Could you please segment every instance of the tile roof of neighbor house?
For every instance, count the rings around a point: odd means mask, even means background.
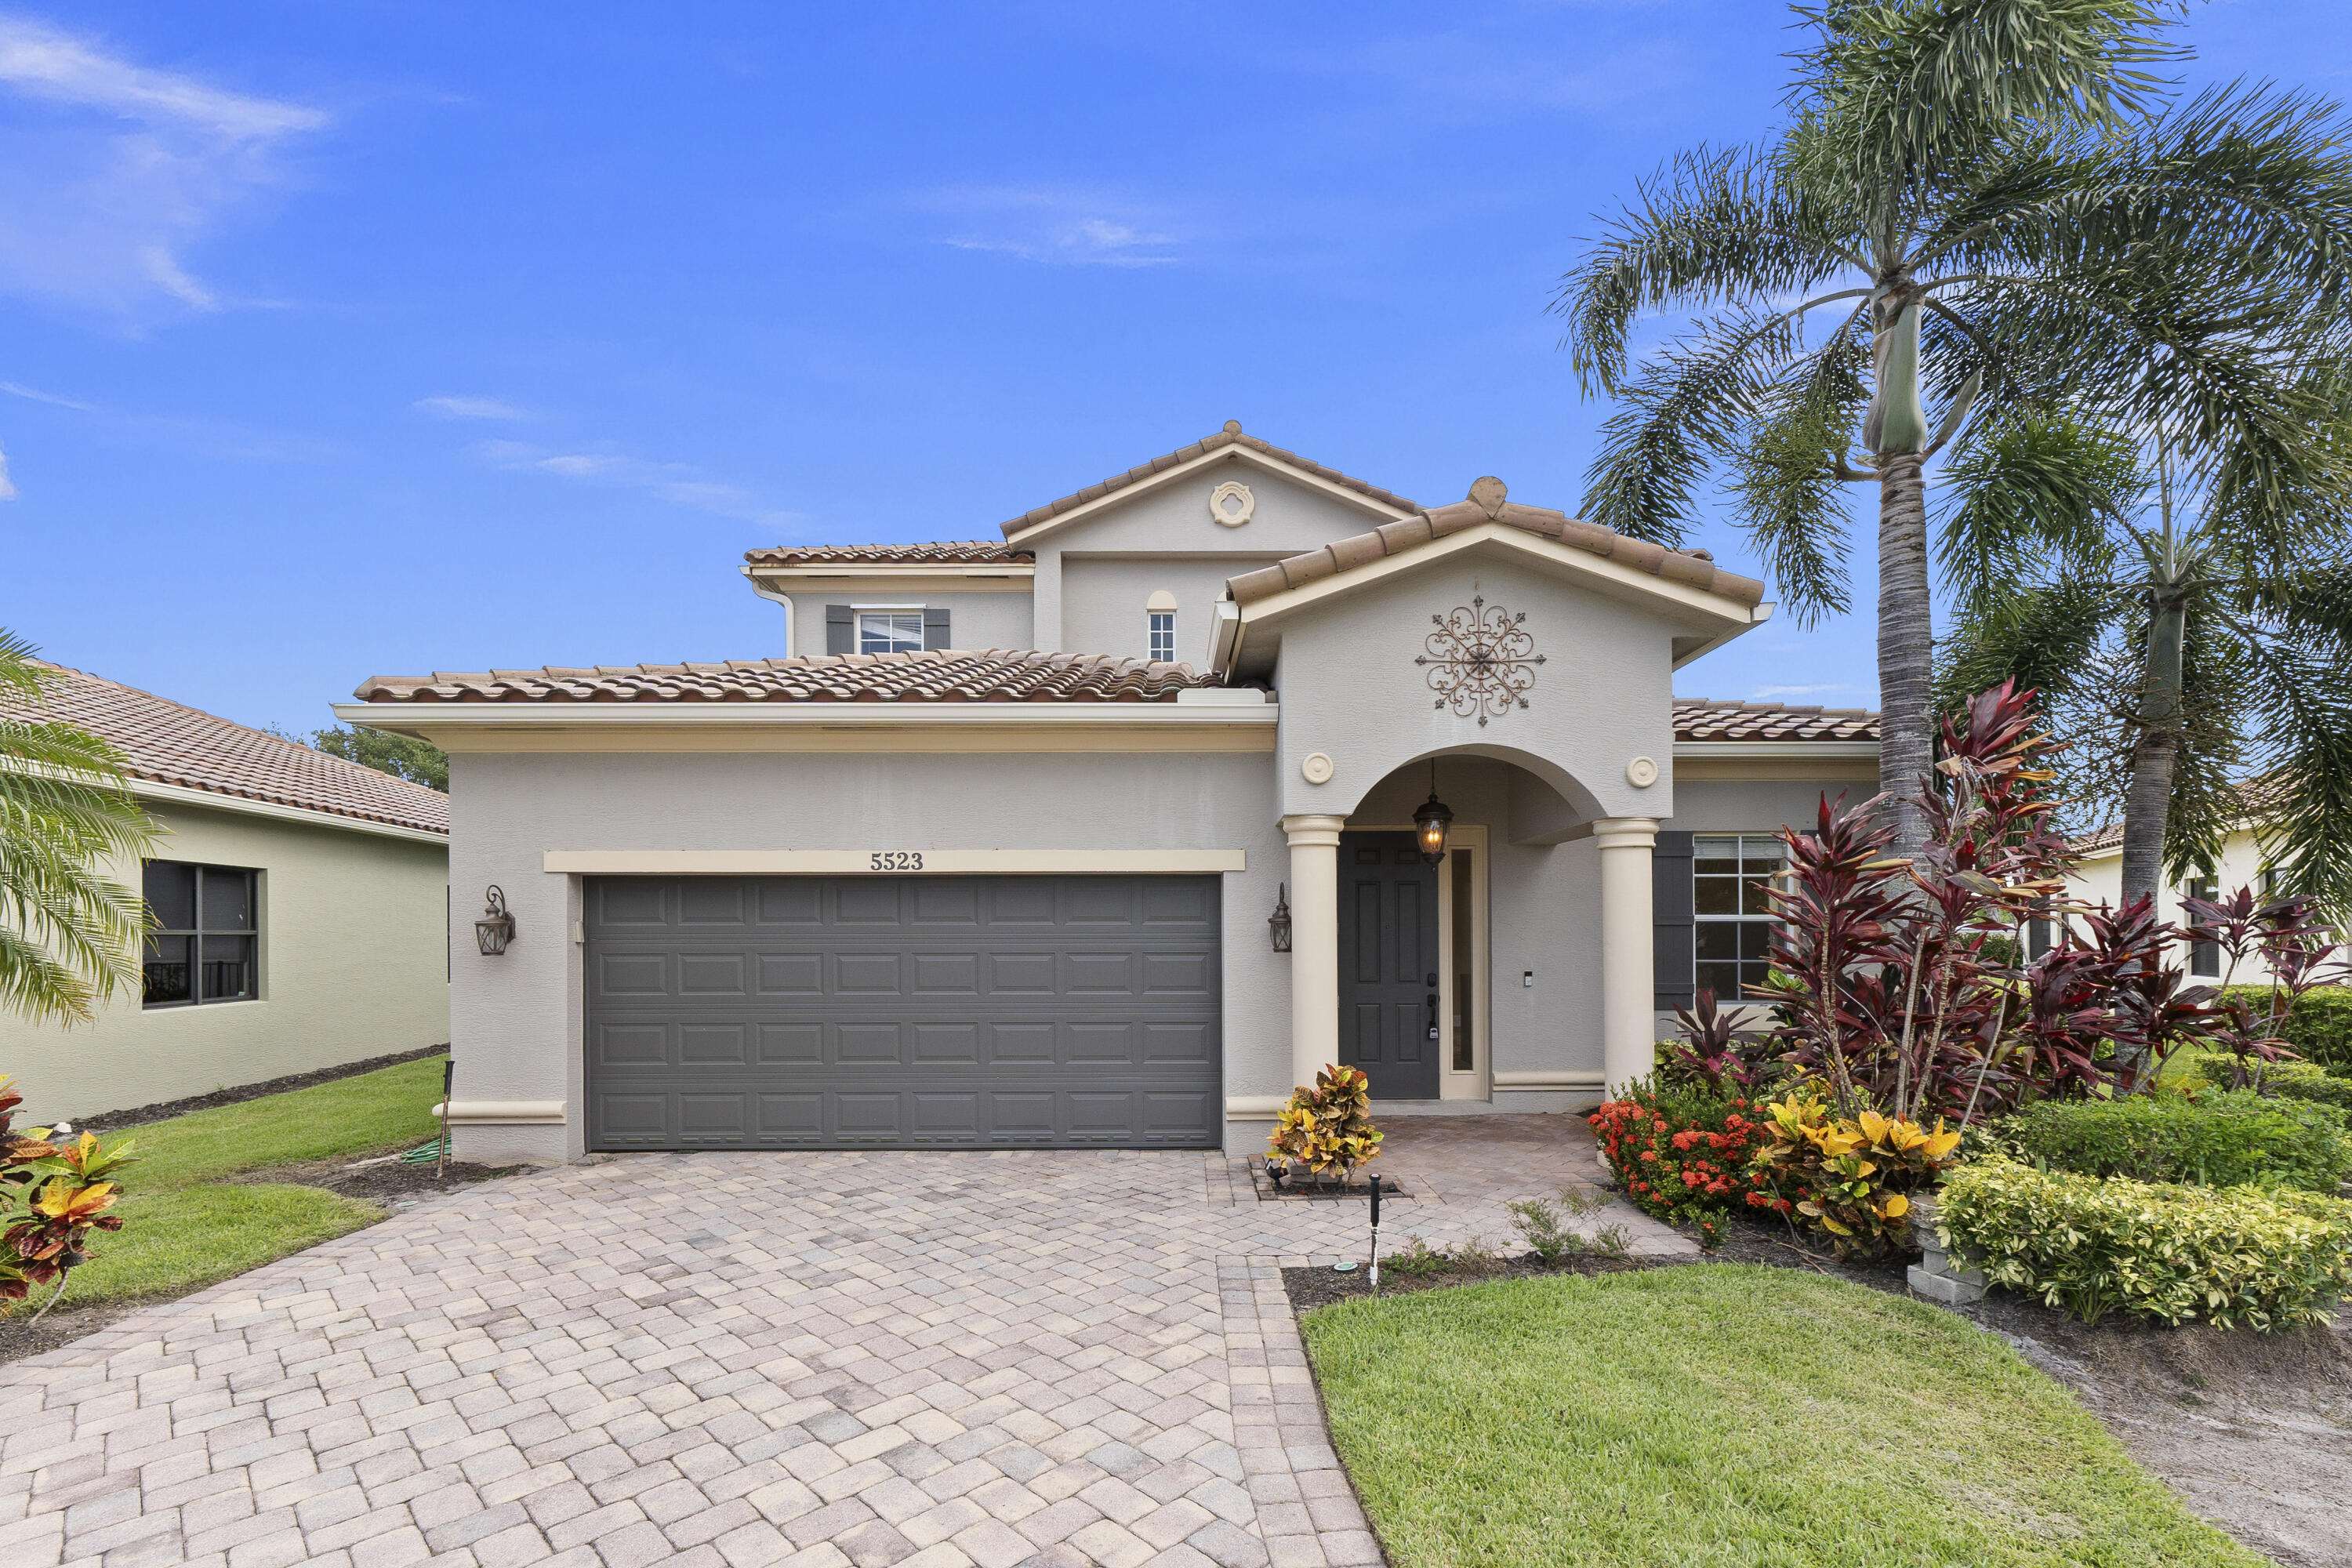
[[[752,565],[852,564],[908,564],[1027,563],[1034,562],[1034,552],[1015,549],[1002,542],[982,541],[955,541],[909,543],[825,546],[782,546],[747,551],[744,560]]]
[[[1184,689],[1219,686],[1221,681],[1184,665],[1105,655],[995,649],[805,656],[779,659],[436,674],[427,678],[374,678],[354,692],[362,701],[418,703],[562,702],[1035,702],[1171,701]]]
[[[0,700],[0,710],[12,717],[65,721],[100,736],[122,753],[126,772],[138,780],[442,835],[448,833],[448,797],[440,792],[80,670],[47,664],[60,677],[45,705]]]
[[[1625,564],[1638,571],[1726,596],[1754,609],[1766,591],[1761,582],[1719,570],[1704,552],[1675,551],[1570,518],[1563,512],[1509,502],[1502,482],[1490,477],[1478,479],[1466,500],[1428,510],[1228,580],[1228,591],[1235,604],[1247,605],[1316,581],[1347,573],[1385,557],[1490,521],[1509,526]]]
[[[1173,701],[1181,690],[1221,687],[1221,679],[1185,664],[1157,663],[1115,656],[996,649],[810,656],[783,659],[436,674],[425,678],[375,678],[360,686],[354,695],[362,701],[393,703],[842,702],[854,701],[1018,702]],[[1877,715],[1861,710],[1677,698],[1674,716],[1677,740],[1876,740]]]
[[[2270,773],[2239,783],[2234,787],[2239,807],[2232,819],[2234,827],[2241,829],[2253,826],[2280,805],[2284,794],[2284,781]],[[2124,840],[2124,823],[2119,818],[2070,842],[2078,852],[2093,854],[2119,849]]]
[[[1219,432],[1005,521],[1001,528],[1008,537],[1168,469],[1225,447],[1240,447],[1254,450],[1402,511],[1415,510],[1415,503],[1373,485],[1244,433],[1238,421],[1228,420]]]

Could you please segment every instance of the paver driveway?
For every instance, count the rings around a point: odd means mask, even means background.
[[[717,1564],[1355,1564],[1381,1560],[1329,1446],[1276,1268],[1362,1247],[1362,1205],[1257,1202],[1238,1161],[1175,1152],[627,1155],[456,1193],[0,1373],[0,1563],[335,1565]],[[1418,1195],[1391,1208],[1383,1238],[1508,1237],[1502,1200],[1595,1175],[1589,1140],[1569,1118],[1498,1117],[1397,1123],[1386,1164]],[[1643,1250],[1688,1246],[1627,1213]]]

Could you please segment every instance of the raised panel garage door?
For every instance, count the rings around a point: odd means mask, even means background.
[[[1220,1132],[1219,882],[1214,877],[877,877],[598,878],[585,883],[587,1143],[596,1150],[805,1147],[1215,1147]]]

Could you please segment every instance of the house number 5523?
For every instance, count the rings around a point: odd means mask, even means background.
[[[922,852],[904,851],[875,852],[870,855],[870,869],[877,871],[918,871],[923,868]]]

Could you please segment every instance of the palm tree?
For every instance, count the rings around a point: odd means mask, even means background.
[[[25,640],[0,629],[0,1006],[37,1022],[79,1023],[91,1020],[100,1000],[138,984],[145,912],[141,895],[109,879],[97,868],[109,859],[135,859],[152,846],[160,830],[125,789],[119,759],[110,745],[76,727],[38,718],[56,677]]]
[[[2089,390],[2127,425],[2173,420],[2202,444],[2235,444],[2259,520],[2318,462],[2309,425],[2320,394],[2244,374],[2247,352],[2225,327],[2243,316],[2276,329],[2300,307],[2326,317],[2352,279],[2352,209],[2344,203],[2333,113],[2297,98],[2236,89],[2210,93],[2153,122],[2170,89],[2147,68],[2174,57],[2158,8],[2127,0],[1835,0],[1797,13],[1811,29],[1782,132],[1751,149],[1685,153],[1651,181],[1564,280],[1556,303],[1583,390],[1618,395],[1583,506],[1588,519],[1657,542],[1678,543],[1702,479],[1720,471],[1797,624],[1847,608],[1845,482],[1876,484],[1881,771],[1902,853],[1917,853],[1926,829],[1907,797],[1932,760],[1932,618],[1926,468],[1958,441],[1942,479],[2063,494],[2073,478],[2034,437],[2038,427]],[[1657,310],[1713,312],[1629,376],[1626,339],[1638,314]]]
[[[2053,447],[2068,450],[2082,488],[2064,505],[1978,486],[1943,521],[1958,625],[1938,677],[1947,701],[2007,679],[2032,686],[2071,743],[2058,759],[2084,822],[2123,816],[2122,899],[2128,901],[2218,864],[2223,838],[2250,816],[2280,863],[2280,891],[2307,894],[2337,913],[2352,909],[2352,464],[2336,466],[2272,508],[2252,506],[2231,453],[2207,472],[2184,471],[2169,432],[2157,431],[2146,452],[2122,434],[2078,419],[2050,422],[2040,433]],[[2352,366],[2334,366],[2315,378],[2352,389]],[[2251,789],[2234,781],[2250,763],[2260,774]],[[2338,417],[2336,440],[2343,441],[2352,417]]]

